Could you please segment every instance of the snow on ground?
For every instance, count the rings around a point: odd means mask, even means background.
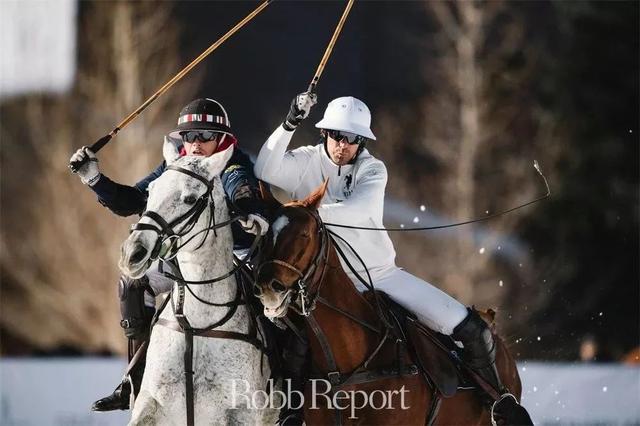
[[[110,393],[119,382],[125,363],[123,359],[113,358],[49,358],[29,359],[0,359],[0,424],[4,426],[21,425],[47,426],[92,425],[106,426],[127,424],[129,412],[93,413],[88,410],[94,400]],[[546,364],[535,362],[521,362],[519,368],[523,383],[523,404],[530,412],[536,425],[640,425],[640,367],[633,367],[609,364]]]

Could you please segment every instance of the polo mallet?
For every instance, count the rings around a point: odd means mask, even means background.
[[[331,39],[319,64],[314,76],[309,85],[307,91],[309,94],[314,92],[319,79],[325,67],[332,52],[334,46],[350,11],[355,0],[348,0],[348,3],[343,13]]]
[[[238,23],[177,74],[166,83],[133,112],[129,115],[108,134],[101,138],[88,148],[93,152],[96,153],[106,145],[121,130],[131,122],[152,103],[189,72],[193,68],[248,22],[261,12],[272,0],[265,0],[262,4]],[[69,164],[70,170],[75,174],[82,165],[89,161],[87,156],[84,161],[75,161]]]

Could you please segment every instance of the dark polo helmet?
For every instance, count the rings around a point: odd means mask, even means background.
[[[180,111],[177,127],[169,133],[169,137],[180,139],[180,132],[192,130],[212,130],[231,135],[233,136],[228,115],[224,107],[216,100],[209,98],[201,98],[191,102]]]

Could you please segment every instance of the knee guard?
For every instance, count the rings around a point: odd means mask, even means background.
[[[120,324],[123,329],[126,337],[132,339],[144,339],[148,336],[151,320],[155,312],[155,308],[145,306],[144,301],[145,290],[152,294],[154,294],[149,285],[148,277],[144,276],[139,279],[133,279],[126,276],[121,276],[119,282],[118,290],[120,303],[121,317],[122,318]]]

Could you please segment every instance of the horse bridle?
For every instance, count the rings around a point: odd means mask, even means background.
[[[292,301],[290,307],[299,314],[308,317],[315,307],[316,300],[319,296],[321,287],[328,262],[328,257],[330,244],[330,240],[327,230],[317,212],[304,209],[304,211],[313,217],[318,227],[318,232],[321,236],[320,247],[313,263],[307,267],[305,272],[288,262],[278,259],[273,259],[261,262],[256,270],[254,284],[257,287],[257,279],[265,266],[272,264],[281,266],[295,273],[298,277],[294,286],[288,288],[275,278],[270,281],[269,285],[274,292],[285,293],[284,298],[288,298],[292,291],[298,300],[298,307]],[[309,291],[317,282],[316,291],[311,295]],[[312,280],[319,270],[320,273],[316,281]],[[318,269],[323,261],[322,269]]]
[[[155,260],[161,258],[164,260],[168,260],[175,256],[180,248],[183,247],[199,234],[205,232],[203,239],[196,249],[200,248],[206,239],[209,232],[228,225],[240,219],[240,216],[236,216],[226,221],[216,224],[215,221],[215,205],[211,196],[213,189],[213,180],[209,180],[190,170],[177,166],[170,165],[165,169],[176,171],[187,175],[198,180],[206,186],[207,190],[203,195],[199,197],[191,208],[186,212],[174,219],[168,222],[156,212],[151,210],[145,210],[140,218],[147,217],[154,221],[158,226],[152,224],[142,223],[137,223],[131,227],[131,232],[149,230],[158,233],[158,238],[151,253],[150,260]],[[199,231],[183,243],[178,245],[180,239],[191,231],[199,219],[201,215],[208,206],[210,210],[210,217],[208,226]],[[165,241],[169,241],[169,244],[164,253],[160,253]],[[182,223],[181,229],[177,232],[173,228]]]
[[[193,364],[193,342],[194,336],[239,340],[249,343],[258,349],[264,355],[265,349],[264,344],[256,338],[257,326],[250,326],[250,332],[244,333],[216,329],[235,316],[238,306],[247,303],[242,298],[241,286],[238,282],[234,300],[224,303],[215,303],[201,299],[189,288],[189,284],[210,284],[224,280],[245,266],[258,245],[261,236],[257,234],[245,258],[236,262],[236,266],[226,273],[213,279],[198,281],[189,281],[184,279],[175,260],[178,251],[201,233],[205,233],[204,238],[194,250],[198,250],[205,242],[210,231],[216,233],[216,229],[230,225],[242,217],[237,215],[223,222],[215,223],[215,204],[212,195],[214,184],[213,180],[209,180],[188,169],[171,165],[166,169],[185,174],[200,181],[207,189],[187,212],[168,222],[157,213],[147,209],[141,216],[151,218],[157,225],[136,223],[130,231],[140,231],[149,230],[158,233],[158,238],[151,254],[150,260],[161,259],[160,272],[177,283],[177,296],[174,302],[173,291],[156,313],[152,326],[156,323],[185,334],[185,345],[184,364],[185,368],[186,414],[188,425],[194,425]],[[222,318],[206,327],[200,328],[193,328],[184,314],[185,289],[189,291],[196,300],[209,306],[227,307],[227,311]],[[210,209],[209,222],[206,227],[196,232],[184,242],[180,244],[180,239],[192,230],[207,207]],[[176,322],[158,317],[166,305],[170,301]],[[160,253],[163,245],[168,239],[170,244],[164,253]],[[164,271],[162,266],[165,262],[173,272]],[[181,224],[180,230],[176,232],[174,228]]]

